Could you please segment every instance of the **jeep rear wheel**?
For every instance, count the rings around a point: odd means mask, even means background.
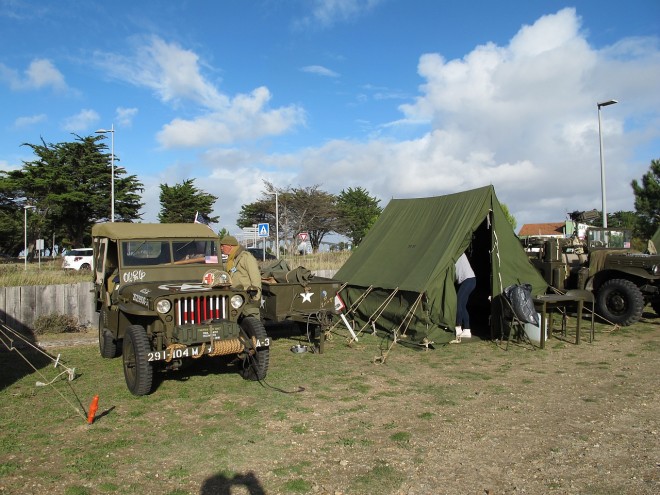
[[[109,329],[104,326],[104,317],[103,313],[99,313],[99,348],[101,356],[108,359],[115,358],[119,355],[119,351],[117,343]]]
[[[127,328],[123,341],[123,365],[126,384],[131,393],[137,396],[147,395],[151,391],[153,376],[153,369],[150,362],[146,359],[150,348],[148,338],[145,329],[140,325],[132,325]]]
[[[614,324],[618,324],[624,326],[628,326],[633,324],[641,318],[644,305],[643,295],[637,286],[631,281],[624,279],[612,279],[602,284],[598,291],[596,298],[597,313]]]
[[[269,364],[269,360],[270,346],[262,346],[268,338],[262,322],[258,319],[254,317],[245,317],[240,324],[242,331],[246,356],[243,362],[243,367],[240,371],[241,376],[245,379],[254,381],[263,380],[266,376]],[[263,344],[255,350],[253,346],[255,340]]]

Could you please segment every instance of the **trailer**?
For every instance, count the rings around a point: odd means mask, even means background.
[[[296,323],[304,328],[310,341],[314,343],[320,353],[324,352],[324,343],[327,332],[333,323],[333,318],[338,314],[335,308],[335,297],[341,286],[341,282],[330,278],[314,276],[311,272],[303,267],[299,267],[293,271],[289,269],[284,261],[262,269],[262,298],[260,310],[262,320],[268,323],[284,323],[289,322]]]

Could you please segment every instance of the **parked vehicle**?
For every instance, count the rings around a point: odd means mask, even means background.
[[[139,396],[151,393],[154,371],[176,370],[195,359],[227,355],[237,355],[240,375],[249,380],[265,379],[269,363],[269,338],[260,319],[243,314],[251,288],[233,288],[229,274],[222,270],[218,236],[203,224],[137,224],[116,222],[93,225],[95,303],[99,318],[99,344],[101,357],[113,358],[122,353],[125,382],[131,393]]]
[[[93,248],[78,248],[67,251],[64,255],[62,266],[63,269],[84,270],[91,270],[93,262]]]
[[[337,280],[315,276],[308,270],[302,267],[291,270],[285,261],[262,268],[262,302],[260,310],[262,319],[267,322],[294,322],[303,327],[308,336],[309,340],[314,342],[318,347],[319,352],[323,352],[326,333],[333,323],[333,319],[337,314],[335,307],[335,297],[342,283]]]
[[[656,314],[660,315],[660,255],[645,254],[631,249],[631,232],[624,229],[603,228],[588,226],[584,239],[579,239],[576,232],[571,238],[545,240],[535,243],[533,239],[525,241],[527,246],[536,246],[538,250],[527,250],[532,263],[541,273],[550,285],[560,290],[585,289],[594,293],[596,312],[610,322],[624,326],[632,325],[640,319],[645,306],[650,303]],[[582,218],[583,212],[573,212],[571,216],[576,225]]]

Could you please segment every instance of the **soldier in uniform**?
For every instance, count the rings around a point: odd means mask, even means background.
[[[225,270],[232,276],[232,286],[241,286],[248,291],[250,298],[244,314],[260,318],[259,308],[261,299],[261,293],[262,287],[260,270],[256,259],[240,245],[235,237],[227,235],[220,239],[221,251],[223,255],[227,255],[227,259],[224,263]]]

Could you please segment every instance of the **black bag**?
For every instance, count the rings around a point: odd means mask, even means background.
[[[512,285],[504,289],[504,293],[511,304],[515,316],[522,322],[533,324],[538,327],[539,323],[538,315],[535,309],[532,297],[532,286],[529,284],[522,284],[520,285]]]

